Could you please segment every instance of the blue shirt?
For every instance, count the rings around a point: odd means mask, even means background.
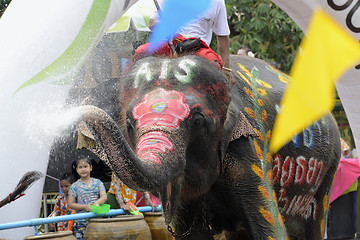
[[[105,189],[104,185],[101,180],[94,178],[92,178],[92,182],[91,187],[90,187],[85,183],[79,179],[74,183],[71,186],[69,190],[69,197],[74,197],[76,201],[76,203],[85,205],[94,203],[94,202],[100,198],[100,193],[101,191],[105,191]],[[85,210],[80,210],[82,211],[76,211],[79,212],[85,212]]]

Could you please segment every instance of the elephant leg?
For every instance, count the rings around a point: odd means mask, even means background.
[[[178,219],[175,225],[175,239],[193,240],[202,239],[206,240],[210,240],[214,239],[212,231],[207,219],[204,202],[202,201],[195,201],[179,207],[178,214],[177,212]]]
[[[242,216],[244,225],[247,230],[249,239],[287,239],[285,226],[279,211],[272,183],[272,167],[264,168],[259,158],[258,158],[251,140],[247,138],[241,138],[234,141],[230,142],[226,158],[223,165],[224,167],[221,179],[221,183],[228,184],[229,199],[237,199],[236,203],[240,207],[239,212]]]
[[[248,238],[246,233],[242,232],[234,232],[224,231],[225,239],[228,240],[247,240]]]

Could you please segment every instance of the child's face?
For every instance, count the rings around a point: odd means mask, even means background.
[[[66,195],[68,194],[69,189],[71,185],[71,183],[67,180],[61,180],[60,183],[60,187],[62,192]]]
[[[77,172],[81,178],[84,178],[90,176],[90,172],[92,171],[92,167],[88,162],[84,160],[80,160],[80,161],[77,166],[76,169]]]

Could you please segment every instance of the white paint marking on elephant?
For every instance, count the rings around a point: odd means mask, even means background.
[[[304,146],[305,146],[310,149],[313,147],[314,143],[313,135],[313,131],[311,130],[311,126],[308,126],[310,127],[304,129],[303,132],[303,138]]]
[[[197,65],[196,64],[194,61],[188,59],[184,59],[179,63],[179,67],[187,74],[183,75],[178,71],[175,71],[174,74],[175,78],[180,82],[184,84],[190,83],[194,74],[193,73],[193,67]]]
[[[321,123],[318,121],[316,121],[313,126],[314,126],[314,131],[316,131],[316,129],[317,129],[321,137],[322,135],[323,137],[323,131],[322,130]]]
[[[325,163],[317,158],[311,157],[308,162],[304,156],[298,156],[295,161],[294,157],[286,156],[282,163],[281,157],[278,153],[274,158],[274,163],[273,168],[274,178],[273,183],[275,184],[279,183],[282,188],[286,188],[290,186],[294,182],[298,185],[302,185],[306,183],[311,189],[310,193],[315,193],[319,187],[322,181],[323,177],[323,172],[325,168]]]
[[[309,219],[311,216],[315,221],[317,214],[318,208],[318,204],[315,198],[311,195],[307,195],[303,196],[299,195],[295,195],[292,199],[286,211],[286,214],[294,216],[298,215],[305,219]]]
[[[152,76],[150,67],[148,62],[146,62],[141,65],[139,70],[137,72],[135,77],[134,86],[135,88],[139,88],[138,87],[142,78],[145,77],[145,81],[146,79],[148,82],[152,80]]]
[[[325,126],[326,126],[326,134],[327,134],[325,138],[325,132],[324,135],[324,139],[327,144],[331,144],[331,140],[332,138],[331,134],[330,125],[325,119],[326,118],[322,118],[321,121],[322,125]]]
[[[170,60],[164,60],[162,64],[161,71],[161,75],[160,73],[159,79],[166,80],[168,73],[168,66],[170,62]]]
[[[307,171],[307,162],[305,158],[306,157],[300,156],[299,155],[296,159],[296,165],[295,177],[295,181],[294,179],[295,184],[301,185],[304,184],[305,179]]]
[[[309,126],[308,128],[304,128],[302,132],[292,138],[292,142],[295,146],[297,148],[301,146],[300,141],[300,137],[299,137],[302,133],[303,137],[303,146],[308,147],[306,148],[312,149],[314,146],[315,142],[317,138],[316,135],[319,135],[319,139],[320,138],[322,143],[325,143],[329,145],[331,144],[331,134],[330,125],[324,118],[319,121],[315,122],[314,124]]]
[[[324,162],[319,160],[315,158],[310,158],[309,162],[308,171],[306,178],[307,183],[313,186],[312,187],[310,190],[310,193],[316,193],[318,189],[319,188],[323,178],[323,174],[325,167],[325,166]]]
[[[294,171],[293,171],[295,168],[295,161],[292,157],[288,156],[286,156],[286,157],[283,164],[282,173],[281,171],[280,185],[281,187],[285,187],[292,183],[293,179]]]
[[[324,119],[320,119],[322,120],[316,122],[313,126],[314,126],[314,130],[317,129],[318,129],[320,137],[321,137],[321,142],[323,142],[329,144],[330,144],[331,134],[330,126]]]

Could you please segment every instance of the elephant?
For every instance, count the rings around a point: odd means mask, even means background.
[[[127,75],[120,79],[111,79],[96,87],[79,108],[81,115],[77,123],[83,135],[95,144],[88,144],[119,177],[128,186],[139,191],[149,191],[160,198],[168,230],[178,239],[213,239],[214,234],[225,233],[227,239],[323,239],[327,220],[331,187],[340,157],[340,137],[336,123],[330,112],[295,136],[275,154],[269,152],[269,144],[276,115],[280,108],[280,101],[289,77],[262,60],[246,56],[230,55],[230,62],[236,82],[232,87],[224,74],[209,61],[194,55],[188,55],[171,58],[148,56],[136,62]]]

